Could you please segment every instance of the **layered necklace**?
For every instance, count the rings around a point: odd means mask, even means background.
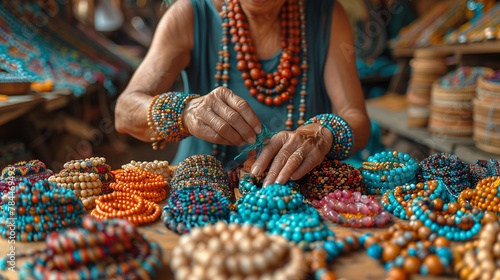
[[[251,96],[255,97],[258,101],[270,106],[280,106],[284,103],[288,102],[287,108],[288,112],[286,122],[287,130],[291,130],[293,123],[292,118],[294,109],[293,98],[297,91],[296,87],[301,83],[300,96],[299,116],[298,125],[303,125],[306,108],[305,99],[307,95],[306,87],[307,83],[307,72],[308,66],[307,59],[307,47],[305,31],[305,17],[303,0],[287,0],[281,9],[280,14],[281,23],[280,40],[282,51],[280,63],[274,73],[267,73],[263,70],[256,53],[249,29],[249,24],[238,0],[229,0],[224,2],[222,9],[222,28],[223,36],[221,42],[221,50],[219,54],[219,61],[216,66],[217,73],[215,75],[216,87],[221,85],[228,88],[230,62],[229,42],[230,40],[236,53],[237,67]]]

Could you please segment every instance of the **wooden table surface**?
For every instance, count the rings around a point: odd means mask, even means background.
[[[344,279],[363,280],[381,280],[386,279],[386,273],[381,263],[374,260],[367,255],[365,250],[359,250],[337,258],[331,263],[331,267],[335,273],[338,280]],[[170,260],[172,251],[178,243],[179,235],[167,229],[159,218],[156,222],[140,227],[140,230],[148,240],[160,244],[163,250],[164,267],[155,279],[174,279],[168,264]],[[328,221],[329,228],[340,238],[350,232],[360,235],[370,232],[374,233],[384,231],[386,228],[360,228],[356,229],[352,228],[338,226]],[[44,248],[45,242],[38,242],[22,243],[16,241],[15,248],[16,255],[33,251],[37,249]],[[18,279],[18,269],[25,259],[16,259],[16,273],[8,271],[0,271],[0,275],[12,279]],[[450,273],[441,277],[431,277],[413,276],[411,280],[447,280],[458,279]],[[0,239],[0,257],[4,257],[9,251],[11,244],[8,244],[7,239]],[[396,222],[408,223],[406,221],[393,217],[391,221],[387,227]],[[167,200],[159,204],[164,206]]]

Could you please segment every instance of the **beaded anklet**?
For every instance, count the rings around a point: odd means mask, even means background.
[[[363,237],[364,241],[363,245],[367,250],[367,254],[371,257],[380,260],[384,263],[390,279],[407,279],[407,276],[412,274],[433,275],[440,275],[452,264],[453,256],[450,246],[449,240],[444,237],[438,237],[430,228],[426,227],[419,221],[414,221],[409,225],[397,224],[389,228],[388,232],[372,235],[368,234]]]
[[[73,160],[68,162],[64,164],[64,168],[60,173],[74,172],[87,173],[91,173],[98,174],[101,182],[102,183],[101,190],[104,194],[114,191],[109,187],[110,183],[114,182],[114,175],[110,166],[104,162],[107,160],[103,157],[92,157],[92,158],[80,160]]]
[[[330,151],[326,156],[327,158],[332,159],[336,159],[340,160],[348,158],[353,150],[354,136],[350,127],[345,120],[338,116],[333,114],[322,114],[314,117],[309,120],[302,125],[307,125],[313,123],[317,123],[329,129],[332,133],[334,138],[332,147]]]
[[[77,198],[72,191],[62,188],[57,188],[55,183],[48,182],[46,179],[33,184],[26,180],[22,183],[16,186],[15,192],[3,196],[2,215],[0,218],[0,234],[5,238],[14,238],[22,242],[41,241],[45,240],[48,234],[53,231],[60,231],[66,228],[76,227],[80,227],[85,213],[82,203]],[[15,206],[8,204],[13,202]],[[14,211],[15,215],[11,215]]]
[[[472,186],[476,186],[481,180],[489,177],[500,176],[500,164],[497,160],[489,159],[488,161],[484,160],[476,160],[476,162],[470,165],[470,182]]]
[[[98,221],[90,217],[86,217],[83,223],[83,229],[74,229],[61,233],[52,233],[46,240],[47,247],[29,254],[17,256],[15,258],[30,257],[30,260],[21,265],[20,274],[20,279],[87,279],[91,280],[120,278],[135,279],[150,279],[155,276],[162,266],[162,252],[160,246],[145,239],[132,224],[124,220],[116,219],[104,222]],[[0,263],[1,268],[5,269],[7,260],[3,259]]]
[[[42,162],[38,160],[32,160],[28,162],[22,161],[17,163],[13,165],[9,165],[2,170],[0,181],[0,195],[7,194],[9,191],[10,187],[13,187],[21,183],[25,179],[32,183],[35,183],[41,180],[43,180],[53,175],[54,174],[52,170],[46,168],[46,165]],[[3,203],[0,199],[0,206]]]
[[[152,144],[154,150],[158,149],[158,144],[162,142],[159,147],[162,150],[167,142],[177,142],[191,135],[185,131],[182,122],[182,112],[186,103],[191,99],[199,97],[199,95],[173,92],[168,92],[156,96],[153,100],[149,108],[148,117],[147,115],[148,126],[158,134],[158,137],[150,139],[155,142]]]
[[[462,245],[456,246],[452,249],[455,255],[454,268],[455,274],[459,276],[459,279],[467,280],[468,279],[500,279],[500,270],[498,263],[500,260],[500,227],[498,223],[487,223],[479,235],[479,239]]]
[[[386,152],[378,153],[368,158],[368,161],[363,163],[363,168],[362,172],[363,180],[367,185],[366,189],[368,194],[382,194],[389,190],[390,190],[397,186],[412,183],[415,179],[418,167],[418,163],[407,154],[399,153],[395,151],[391,152]]]
[[[362,180],[361,172],[350,164],[344,163],[334,160],[325,159],[323,162],[312,170],[296,183],[299,184],[301,193],[303,194],[305,198],[311,201],[316,200],[320,200],[336,190],[352,190],[360,192],[364,192],[364,184]]]
[[[154,174],[148,171],[137,168],[128,168],[121,172],[117,173],[116,176],[115,182],[110,184],[110,188],[116,191],[137,195],[148,201],[155,202],[159,202],[166,199],[168,195],[169,186],[168,182],[165,182],[163,176]]]
[[[173,173],[169,166],[169,162],[167,161],[161,161],[155,160],[152,162],[142,161],[144,162],[138,161],[137,162],[133,160],[129,163],[121,166],[124,171],[125,169],[133,167],[148,171],[154,174],[160,175],[164,177],[164,181],[170,182]]]
[[[432,155],[425,159],[420,163],[420,167],[418,179],[419,182],[425,182],[431,180],[440,180],[444,182],[446,186],[453,195],[457,197],[461,191],[470,187],[469,177],[470,173],[469,166],[460,160],[456,155],[444,153],[440,153]]]
[[[177,247],[173,251],[172,261],[170,265],[176,279],[200,279],[204,278],[213,279],[235,277],[242,278],[286,279],[295,280],[304,279],[307,272],[305,256],[301,249],[290,244],[285,238],[275,235],[267,235],[262,228],[248,225],[242,226],[235,224],[227,225],[223,222],[219,222],[215,225],[208,225],[202,228],[194,228],[190,234],[182,236]],[[196,248],[206,248],[201,251]]]
[[[95,200],[102,192],[101,188],[102,184],[99,178],[99,175],[92,173],[68,172],[59,173],[49,177],[48,181],[55,183],[58,188],[63,188],[67,189],[72,190],[75,196],[79,198],[82,202],[84,207],[87,211],[95,207]]]
[[[158,219],[161,213],[161,209],[159,205],[143,198],[139,195],[117,191],[112,193],[103,195],[96,199],[96,208],[92,210],[91,215],[98,219],[104,219],[108,220],[114,218],[126,219],[135,225],[150,223]]]
[[[331,193],[320,201],[312,204],[316,208],[320,208],[325,219],[330,220],[342,226],[353,227],[370,227],[374,226],[381,227],[385,225],[389,220],[390,216],[388,212],[383,210],[382,206],[373,197],[363,195],[359,192],[355,192],[348,190],[336,190],[335,192]]]
[[[500,202],[500,176],[497,177],[490,177],[479,181],[474,189],[467,189],[461,192],[457,200],[457,201],[463,208],[467,209],[478,208],[483,211],[493,212],[500,215],[500,208],[499,210]]]

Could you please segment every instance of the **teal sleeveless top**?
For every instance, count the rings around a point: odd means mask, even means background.
[[[185,69],[188,78],[189,92],[202,95],[210,93],[215,87],[216,64],[218,60],[218,53],[220,49],[222,34],[222,20],[212,0],[191,0],[194,14],[194,45],[191,55],[190,65]],[[306,38],[308,46],[309,65],[306,103],[307,109],[304,117],[305,121],[318,114],[331,112],[331,104],[323,82],[323,72],[328,50],[331,21],[334,0],[310,0],[305,2],[306,24]],[[247,101],[261,121],[270,131],[278,132],[286,129],[287,111],[286,106],[289,102],[285,102],[279,107],[270,107],[260,102],[249,94],[249,90],[245,86],[240,72],[236,67],[237,62],[232,43],[229,41],[230,59],[229,79],[228,88]],[[201,154],[212,154],[214,144],[192,136],[181,141],[176,155],[172,164],[177,164],[184,159],[192,155]],[[238,147],[231,146],[223,147],[219,144],[219,151],[225,149],[226,157],[222,159],[220,151],[218,158],[227,169],[245,161],[246,155],[242,156],[237,161],[233,160],[246,146]],[[262,67],[267,73],[275,71],[280,62],[281,52],[277,52],[272,58],[260,60]],[[298,111],[300,100],[298,90],[293,99],[294,104],[293,129],[297,128]]]

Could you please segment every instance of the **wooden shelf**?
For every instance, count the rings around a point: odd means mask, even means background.
[[[438,45],[425,47],[413,48],[400,48],[398,47],[392,48],[392,52],[393,56],[398,58],[409,57],[413,57],[414,52],[417,50],[426,50],[439,52],[450,55],[455,54],[460,55],[477,54],[500,53],[500,40],[493,40],[491,41],[486,41],[469,43],[446,45]]]
[[[393,111],[387,109],[381,106],[373,104],[373,102],[367,102],[367,109],[370,118],[378,123],[382,127],[394,132],[397,134],[436,151],[456,154],[459,158],[468,163],[472,163],[479,159],[494,159],[500,162],[500,155],[497,155],[485,152],[476,148],[472,139],[453,139],[443,138],[429,133],[426,128],[418,128],[408,127],[406,123],[407,119],[407,114],[405,110]]]

